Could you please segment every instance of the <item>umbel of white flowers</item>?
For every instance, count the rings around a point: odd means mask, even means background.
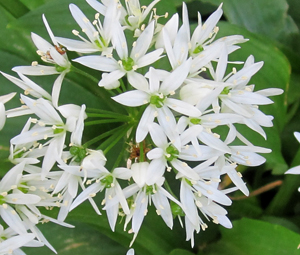
[[[5,77],[25,91],[20,96],[22,106],[8,110],[3,107],[16,93],[0,96],[0,129],[4,126],[5,119],[30,115],[21,132],[10,140],[10,160],[14,165],[0,181],[0,215],[6,226],[1,226],[0,254],[24,254],[19,248],[23,246],[48,246],[51,250],[56,251],[38,229],[39,223],[51,221],[66,227],[73,227],[64,222],[69,212],[86,200],[90,202],[97,214],[101,215],[99,207],[106,211],[110,226],[113,232],[119,215],[125,217],[124,229],[133,234],[132,245],[141,227],[149,206],[153,206],[169,228],[173,227],[173,218],[177,217],[186,231],[186,238],[194,246],[194,232],[207,229],[209,220],[231,229],[231,223],[223,206],[230,206],[232,202],[227,194],[239,189],[247,196],[249,191],[237,169],[237,165],[256,166],[263,164],[266,159],[257,153],[270,153],[269,149],[256,146],[246,139],[236,128],[236,124],[243,124],[266,138],[263,127],[271,127],[273,118],[259,110],[259,106],[273,103],[268,97],[281,94],[282,90],[273,88],[255,91],[255,85],[248,84],[251,78],[262,66],[263,62],[255,62],[253,56],[249,56],[245,62],[230,62],[233,66],[231,73],[226,73],[229,55],[240,48],[239,44],[248,41],[239,34],[215,39],[218,32],[217,23],[222,15],[221,5],[203,24],[199,12],[197,27],[191,32],[186,4],[182,5],[182,24],[179,26],[179,15],[175,14],[163,25],[158,22],[168,15],[159,16],[153,7],[160,0],[155,0],[147,8],[135,0],[127,0],[124,5],[118,1],[106,1],[87,0],[88,4],[96,10],[95,19],[91,22],[76,5],[70,4],[70,10],[81,31],[73,30],[78,40],[54,36],[44,14],[42,18],[51,39],[51,43],[32,32],[32,39],[45,66],[34,61],[31,66],[18,66],[13,68],[19,78],[1,72]],[[122,105],[127,114],[100,109],[88,111],[89,102],[80,106],[72,104],[61,105],[59,99],[64,78],[71,72],[78,72],[90,78],[90,74],[80,71],[68,58],[67,51],[76,51],[80,56],[73,61],[100,72],[102,77],[98,85],[110,91],[113,100]],[[82,144],[85,122],[88,116],[96,119],[95,123],[122,123],[117,127],[108,131],[104,129],[87,143]],[[51,94],[26,76],[56,75]],[[119,142],[124,143],[122,157],[116,158],[114,168],[106,168],[106,154]],[[56,220],[41,213],[40,208],[51,209],[55,207],[60,209]],[[235,186],[227,189],[220,189],[220,182],[226,174]],[[166,173],[179,183],[180,190],[172,190],[165,177]],[[101,204],[92,199],[100,192],[104,192],[104,199]],[[96,144],[101,139],[108,146],[100,149]],[[164,61],[166,69],[158,69],[159,61]],[[224,130],[222,136],[215,132],[216,128]],[[127,254],[134,254],[132,249]]]

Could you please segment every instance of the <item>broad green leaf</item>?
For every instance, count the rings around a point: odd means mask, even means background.
[[[20,0],[21,2],[31,10],[32,10],[51,1],[53,0]]]
[[[289,174],[284,177],[283,183],[280,188],[276,195],[271,202],[266,211],[267,214],[274,215],[282,215],[288,211],[292,211],[292,207],[288,206],[292,199],[298,191],[297,190],[300,185],[300,175],[291,175]],[[292,167],[300,165],[300,150],[299,148],[290,167]]]
[[[69,223],[75,226],[75,228],[67,228],[51,223],[40,225],[39,228],[51,244],[56,250],[59,255],[80,255],[84,254],[95,255],[125,255],[128,249],[120,245],[106,236],[102,234],[90,225],[74,221]],[[53,255],[54,253],[48,248],[45,245],[44,247],[32,248],[23,248],[27,255]]]
[[[195,254],[187,250],[180,249],[176,249],[174,250],[170,253],[168,254],[171,255],[191,255]]]
[[[172,243],[169,239],[172,237],[171,230],[166,233],[167,227],[162,225],[159,231],[155,225],[161,226],[159,216],[155,215],[155,221],[151,221],[151,224],[145,224],[144,222],[138,236],[135,241],[133,247],[135,250],[137,255],[164,255],[168,253],[178,245],[178,239],[173,236]],[[83,222],[92,226],[100,233],[105,235],[113,240],[117,242],[125,247],[128,247],[134,234],[128,234],[127,232],[130,227],[125,231],[123,230],[124,218],[119,225],[120,219],[117,223],[115,233],[110,229],[107,218],[105,212],[100,216],[95,213],[89,204],[84,203],[77,208],[72,211],[68,217],[69,220],[73,220]],[[151,216],[146,215],[146,218]]]
[[[267,36],[271,38],[280,40],[280,37],[285,37],[291,34],[299,32],[298,28],[291,18],[287,13],[288,9],[288,5],[286,0],[259,0],[254,1],[240,0],[201,0],[204,2],[209,2],[218,5],[223,2],[223,8],[225,16],[230,23],[238,25],[244,27],[248,30],[254,33],[258,33]]]
[[[10,14],[16,18],[18,18],[24,15],[29,12],[29,10],[23,3],[18,0],[9,0],[11,1],[4,0],[0,0],[0,6],[1,6],[7,10]]]
[[[203,250],[203,254],[208,255],[255,255],[259,254],[268,255],[293,255],[299,254],[298,245],[299,245],[300,235],[292,231],[281,226],[262,221],[244,218],[233,222],[233,228],[229,229],[221,228],[221,232],[222,236],[220,241],[217,243],[213,243]]]

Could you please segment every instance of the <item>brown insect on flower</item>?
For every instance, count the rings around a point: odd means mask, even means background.
[[[66,52],[66,50],[60,46],[54,45],[56,50],[62,55],[64,55]]]
[[[129,143],[130,147],[128,151],[130,152],[129,160],[134,160],[136,162],[140,160],[141,152],[140,144]],[[141,143],[143,143],[143,157],[145,160],[146,156],[146,153],[150,151],[150,148],[146,146],[146,144],[145,140]]]

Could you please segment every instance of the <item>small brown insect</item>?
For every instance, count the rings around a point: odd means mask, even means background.
[[[64,55],[66,52],[66,50],[60,46],[54,45],[56,50],[62,55]]]
[[[135,144],[131,143],[128,145],[130,145],[130,149],[129,150],[130,154],[129,159],[131,160],[135,160],[136,163],[137,161],[141,159],[140,158],[141,149],[139,144]],[[146,146],[146,143],[144,139],[143,144],[143,157],[145,160],[147,152],[151,151],[150,150],[150,148]]]

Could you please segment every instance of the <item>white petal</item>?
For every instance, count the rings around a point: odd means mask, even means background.
[[[36,66],[17,66],[11,69],[13,70],[13,71],[27,75],[35,75],[39,76],[46,75],[59,74],[59,73],[54,66],[50,66],[38,65]]]
[[[163,177],[166,167],[166,160],[163,158],[159,158],[151,161],[149,166],[148,171],[146,175],[146,184],[148,185],[152,185],[156,183],[157,183],[157,181]]]
[[[116,70],[114,71],[113,71],[105,76],[102,76],[102,81],[101,79],[98,85],[101,87],[105,87],[108,86],[113,83],[114,83],[124,76],[125,74],[125,72],[121,70]]]
[[[285,172],[285,174],[300,174],[300,166],[296,166],[292,168]]]
[[[137,128],[136,135],[136,141],[137,143],[142,142],[147,135],[149,131],[148,128],[149,126],[153,121],[155,117],[154,113],[156,112],[156,108],[152,107],[150,104],[145,110],[141,118]]]
[[[195,171],[184,162],[181,161],[177,159],[173,159],[170,163],[171,163],[173,167],[185,176],[193,180],[199,180],[200,177],[199,176]]]
[[[143,91],[135,90],[131,91],[126,92],[114,97],[111,98],[120,104],[132,107],[139,106],[143,105],[149,102],[149,94]]]
[[[151,123],[153,124],[149,125],[149,131],[152,139],[155,145],[159,147],[164,149],[165,148],[169,145],[168,144],[167,138],[164,132],[164,131],[161,126],[160,126],[156,123]]]
[[[144,186],[146,182],[146,175],[148,170],[149,164],[148,162],[142,162],[140,163],[134,163],[131,167],[132,173],[132,177],[135,182],[140,188]]]
[[[149,53],[148,53],[140,58],[136,61],[136,66],[137,64],[138,68],[144,67],[150,65],[158,60],[162,57],[164,57],[160,55],[163,53],[163,49],[158,49],[153,51]]]
[[[147,92],[149,89],[148,90],[149,85],[147,81],[144,76],[136,72],[128,72],[127,77],[129,82],[135,89]]]
[[[94,194],[99,192],[102,189],[101,184],[97,183],[94,183],[84,190],[83,190],[81,194],[77,196],[77,197],[73,202],[70,208],[70,211],[74,209],[76,207],[82,203],[87,199],[90,198],[90,194]]]
[[[136,61],[138,59],[143,56],[144,56],[148,49],[152,40],[154,29],[154,21],[152,21],[141,34],[138,38],[135,45],[132,49],[132,51],[130,55],[131,58]]]
[[[4,104],[1,102],[0,103],[0,130],[3,128],[5,123],[6,117]]]
[[[191,59],[190,59],[186,61],[178,67],[162,82],[160,90],[163,94],[168,94],[172,91],[174,91],[181,86],[184,81],[187,77],[188,74],[190,70],[191,63]]]
[[[66,47],[69,51],[74,51],[82,53],[91,53],[99,51],[99,48],[94,45],[94,44],[87,42],[76,40],[65,38],[60,37],[56,37],[57,41],[62,45]]]
[[[96,70],[98,70],[106,72],[111,72],[115,70],[119,69],[119,65],[114,59],[101,56],[83,56],[85,57],[80,57],[73,60],[75,62],[77,62],[81,64]]]
[[[198,117],[202,114],[201,113],[197,108],[190,104],[180,100],[171,98],[167,98],[165,101],[165,104],[169,107],[175,111],[191,117]]]
[[[96,30],[89,20],[87,18],[79,8],[74,4],[70,4],[69,7],[70,10],[73,17],[81,28],[83,30],[84,30],[87,35],[91,41],[94,41],[94,34],[96,31]]]

